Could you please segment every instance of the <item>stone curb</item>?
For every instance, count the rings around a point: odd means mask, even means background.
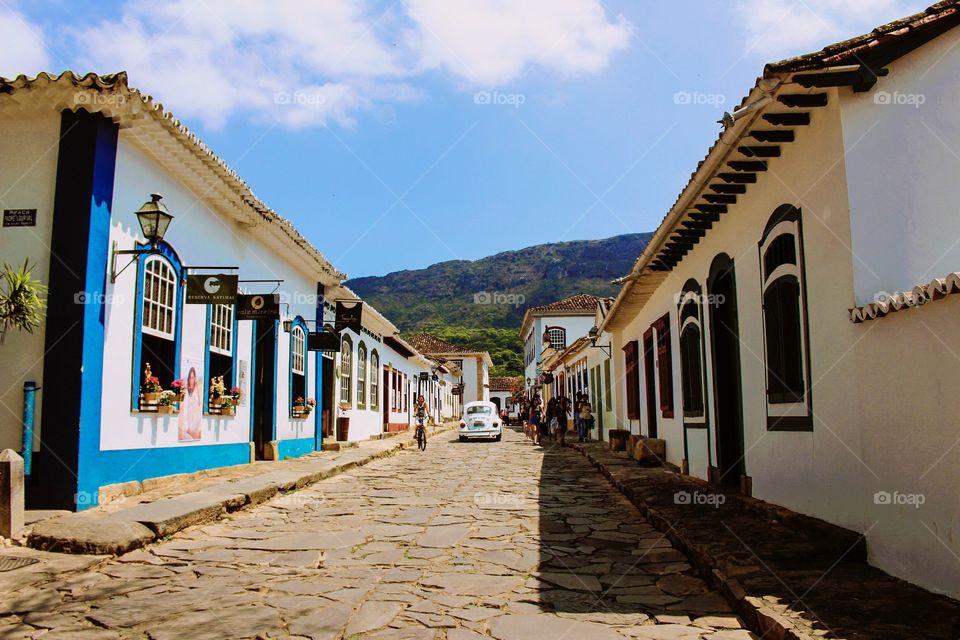
[[[708,548],[695,545],[685,534],[681,523],[671,524],[668,519],[618,480],[603,462],[577,443],[567,443],[567,445],[588,459],[610,482],[624,496],[639,510],[655,529],[663,533],[673,546],[685,554],[694,568],[721,592],[735,612],[745,620],[748,627],[766,640],[822,640],[821,636],[814,635],[809,630],[797,628],[789,619],[770,608],[768,603],[759,598],[749,597],[739,581],[719,568]]]
[[[287,461],[290,468],[272,470],[260,475],[220,484],[197,491],[138,505],[108,514],[83,512],[64,515],[38,522],[27,538],[27,545],[35,549],[65,553],[99,555],[121,555],[189,527],[214,521],[226,514],[258,505],[280,493],[298,490],[325,479],[416,446],[414,440],[402,440],[385,450],[366,452],[358,449],[345,451],[342,464],[323,459],[310,460],[301,458]],[[448,424],[427,434],[430,438],[455,429],[455,424]]]

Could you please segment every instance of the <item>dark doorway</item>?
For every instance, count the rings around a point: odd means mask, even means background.
[[[321,416],[322,420],[321,425],[323,438],[330,437],[332,433],[332,424],[334,393],[334,360],[330,357],[321,357],[322,365],[321,369],[322,379],[322,412]]]
[[[274,439],[276,410],[276,356],[277,320],[255,320],[254,325],[254,360],[253,383],[254,387],[253,426],[253,440],[256,459],[260,460],[265,459],[266,444]]]
[[[644,367],[646,406],[648,429],[647,437],[658,438],[657,417],[657,406],[654,359],[656,358],[656,353],[653,335],[653,329],[649,328],[643,335]]]
[[[494,396],[490,398],[490,399],[496,407],[498,414],[501,408],[501,399],[498,397]]]
[[[709,297],[712,367],[716,416],[717,459],[718,475],[716,479],[720,484],[740,487],[740,476],[745,473],[743,431],[737,298],[734,262],[725,253],[714,258],[707,284]]]
[[[390,402],[391,398],[391,376],[389,370],[384,369],[382,375],[383,375],[382,394],[383,424],[383,431],[385,432],[389,431],[389,419],[391,410],[391,406]]]

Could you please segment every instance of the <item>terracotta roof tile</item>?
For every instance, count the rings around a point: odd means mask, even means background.
[[[467,354],[480,353],[479,350],[452,344],[426,332],[422,332],[404,339],[421,353],[428,355],[458,353]]]
[[[849,310],[851,322],[858,323],[883,317],[890,313],[922,306],[928,302],[941,299],[949,294],[960,293],[960,272],[953,272],[945,277],[936,279],[925,285],[918,285],[908,292],[888,294],[878,294],[877,302],[854,308]]]
[[[579,293],[572,296],[556,301],[542,305],[531,307],[528,311],[533,313],[542,312],[567,311],[594,311],[600,302],[606,300],[613,300],[609,298],[601,298],[591,294]]]
[[[511,377],[491,377],[489,381],[489,391],[512,391],[517,378]]]

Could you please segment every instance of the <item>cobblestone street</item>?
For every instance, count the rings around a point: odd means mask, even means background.
[[[2,606],[0,638],[106,639],[111,638],[191,639],[220,638],[441,638],[464,640],[489,636],[512,640],[531,638],[670,638],[728,640],[752,637],[730,612],[724,599],[693,575],[685,559],[584,458],[568,449],[540,449],[514,431],[506,431],[502,442],[459,443],[451,433],[433,439],[425,452],[407,451],[291,493],[217,523],[189,529],[165,541],[105,563],[98,569],[16,592]]]

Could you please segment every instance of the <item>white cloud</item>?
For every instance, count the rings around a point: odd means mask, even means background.
[[[739,0],[736,6],[739,20],[746,32],[745,53],[769,59],[798,55],[818,50],[829,44],[866,33],[876,26],[921,10],[930,2],[910,0]]]
[[[614,53],[629,46],[630,26],[623,18],[609,18],[598,0],[419,0],[387,5],[376,0],[203,0],[174,0],[164,3],[153,0],[127,0],[111,18],[61,29],[74,71],[103,73],[126,70],[133,86],[148,92],[181,117],[199,119],[206,127],[219,128],[236,115],[293,128],[328,124],[353,125],[360,113],[369,112],[387,121],[393,105],[423,99],[419,83],[427,72],[443,69],[465,85],[497,85],[512,81],[530,68],[539,67],[564,76],[602,72]],[[21,15],[0,7],[0,68],[12,73],[41,70],[49,62],[43,48],[43,33]]]
[[[44,38],[41,30],[27,21],[23,15],[4,4],[0,3],[0,73],[0,77],[13,77],[20,74],[34,75],[39,72],[49,70],[49,61],[44,44]]]
[[[540,66],[562,74],[598,73],[607,66],[613,53],[628,47],[631,26],[622,16],[611,22],[598,0],[409,0],[407,12],[417,27],[408,35],[407,44],[419,53],[421,68],[443,68],[475,85],[501,85],[516,79],[530,66]]]

